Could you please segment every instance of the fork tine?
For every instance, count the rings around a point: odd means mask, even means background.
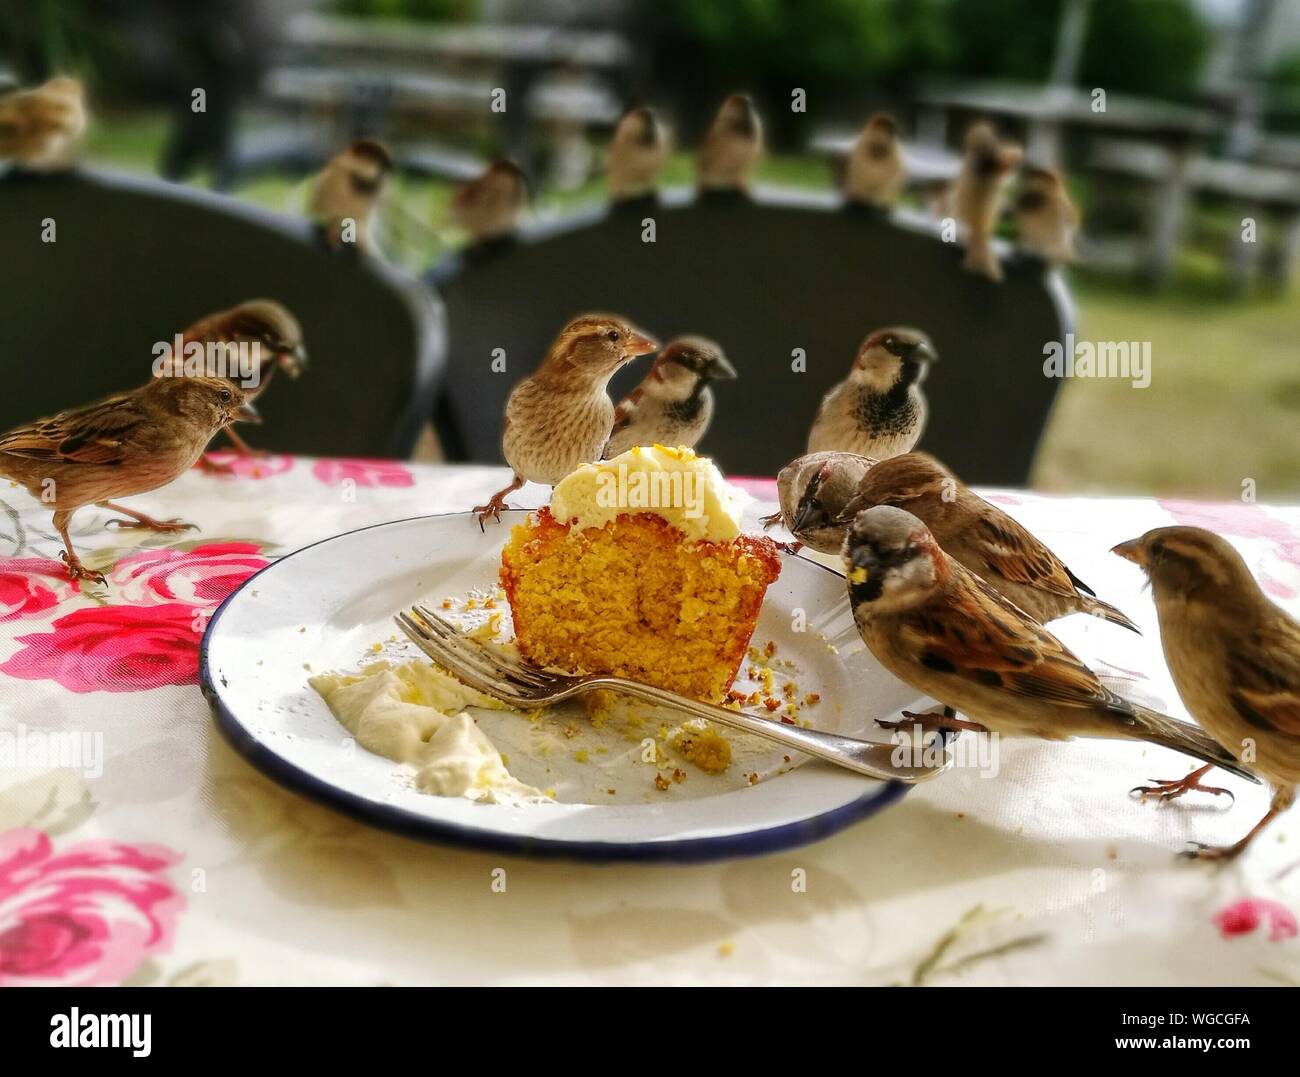
[[[469,637],[435,612],[421,605],[414,605],[414,611],[429,622],[429,628],[454,643],[476,651],[495,672],[501,675],[511,674],[518,679],[540,688],[548,688],[555,685],[557,678],[500,652],[490,649],[480,642]]]
[[[433,624],[422,624],[422,628],[431,640],[435,640],[447,652],[456,655],[458,661],[474,668],[483,676],[502,681],[525,694],[535,693],[546,688],[521,677],[513,677],[508,670],[499,667],[489,652],[475,641],[444,623],[440,626]]]
[[[424,654],[440,665],[445,667],[471,687],[504,702],[516,705],[526,704],[530,701],[521,693],[513,689],[508,683],[495,679],[462,660],[461,656],[450,648],[440,639],[432,635],[415,621],[404,613],[399,613],[394,619],[400,628]]]

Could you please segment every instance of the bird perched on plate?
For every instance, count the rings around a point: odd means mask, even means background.
[[[658,176],[668,156],[668,140],[663,126],[652,109],[643,106],[631,109],[619,120],[611,143],[607,165],[607,179],[610,198],[617,201],[641,197],[655,191]]]
[[[832,388],[825,396],[810,430],[807,448],[809,453],[837,450],[881,460],[910,451],[920,438],[927,416],[927,404],[920,388],[930,364],[939,358],[926,333],[911,327],[894,327],[875,331],[862,342],[848,377]]]
[[[77,509],[92,503],[122,514],[130,519],[108,521],[121,527],[176,532],[194,526],[177,520],[161,521],[115,503],[114,499],[148,492],[173,481],[196,462],[213,435],[235,421],[257,421],[256,413],[249,408],[244,391],[224,378],[160,376],[135,389],[16,428],[0,436],[0,474],[24,486],[33,496],[54,507],[53,522],[66,547],[63,556],[72,579],[104,579],[84,566],[76,554],[67,531],[70,519]]]
[[[844,177],[844,192],[849,201],[879,207],[888,207],[894,203],[906,179],[906,172],[895,120],[889,114],[877,113],[868,119],[849,154]]]
[[[511,160],[497,160],[489,165],[482,175],[460,187],[453,196],[450,205],[450,217],[456,225],[466,231],[474,243],[501,237],[518,229],[520,215],[528,203],[529,191],[524,172]]]
[[[1020,190],[1014,202],[1014,209],[1019,246],[1054,265],[1068,264],[1075,259],[1074,240],[1081,220],[1060,175],[1054,169],[1034,167],[1025,170]]]
[[[226,377],[242,390],[250,403],[264,393],[277,369],[284,369],[289,376],[296,379],[306,369],[307,357],[300,324],[288,309],[274,300],[256,299],[203,317],[185,330],[181,337],[180,360],[184,363],[193,344],[203,345],[205,353],[217,354],[208,344],[234,345],[243,367],[227,365],[225,369],[204,367],[202,372]],[[173,375],[178,372],[195,373],[192,367],[178,368],[176,348],[172,347],[169,355],[155,361],[155,375]],[[240,453],[248,456],[253,451],[232,428],[225,431]]]
[[[962,713],[966,719],[904,713],[933,728],[977,728],[1005,735],[1060,740],[1077,736],[1139,740],[1167,747],[1244,774],[1230,754],[1197,728],[1124,699],[1102,685],[1096,675],[1033,618],[945,553],[921,520],[898,507],[880,506],[858,513],[850,526],[843,551],[849,595],[857,628],[868,648],[883,666],[913,688]]]
[[[308,211],[330,246],[335,248],[350,242],[360,250],[368,251],[374,248],[373,226],[377,208],[384,194],[394,163],[390,153],[380,142],[362,138],[329,160],[313,182]]]
[[[637,445],[656,445],[694,447],[706,432],[713,416],[714,400],[710,382],[735,379],[738,374],[717,343],[699,336],[684,336],[675,339],[662,349],[644,380],[617,405],[609,441],[604,452],[604,458],[611,458]]]
[[[1300,778],[1300,624],[1266,597],[1239,554],[1221,537],[1199,527],[1160,527],[1113,548],[1113,552],[1139,565],[1148,577],[1157,610],[1163,648],[1172,677],[1187,710],[1226,751],[1268,781],[1274,793],[1269,811],[1244,837],[1229,847],[1197,847],[1187,855],[1209,859],[1230,859],[1241,853],[1272,819],[1292,805]],[[1198,784],[1208,765],[1179,780],[1156,782],[1142,791],[1168,800],[1193,790],[1222,791]]]
[[[725,99],[706,136],[697,158],[697,187],[701,190],[747,190],[752,170],[763,153],[764,143],[762,125],[751,98],[742,94],[732,94]]]
[[[85,129],[87,122],[82,84],[71,77],[56,77],[35,88],[16,91],[0,96],[0,161],[9,161],[31,170],[51,170],[66,166],[70,161],[73,148]]]
[[[630,359],[658,350],[658,343],[617,315],[589,314],[572,319],[561,331],[548,350],[536,372],[515,386],[508,400],[503,428],[502,451],[514,474],[512,483],[492,496],[486,505],[474,508],[482,527],[489,515],[499,520],[505,497],[528,481],[554,485],[582,464],[600,460],[610,436],[615,410],[606,388],[612,375]]]
[[[780,512],[763,519],[765,527],[782,521],[799,542],[820,553],[838,555],[843,545],[846,526],[840,519],[849,501],[856,495],[860,482],[877,461],[851,452],[823,451],[798,457],[778,473],[777,483]]]
[[[951,197],[951,208],[956,218],[966,229],[966,254],[964,265],[966,269],[983,274],[994,280],[1002,280],[1001,266],[992,246],[993,233],[1001,213],[1004,194],[1008,181],[1022,159],[1020,148],[1001,143],[993,126],[980,121],[966,133],[964,157]]]
[[[943,551],[1042,624],[1073,613],[1088,613],[1138,633],[1138,627],[1121,611],[1099,599],[1051,550],[1009,515],[971,491],[932,455],[913,451],[881,462],[862,477],[854,496],[844,505],[838,523],[843,531],[860,512],[882,505],[905,509],[922,521]],[[817,504],[817,489],[806,493],[802,516],[830,530],[825,508]]]

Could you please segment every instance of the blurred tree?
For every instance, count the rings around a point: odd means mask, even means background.
[[[478,0],[338,0],[333,6],[335,13],[347,16],[383,18],[399,18],[432,22],[465,21],[477,15]]]
[[[950,73],[983,78],[1043,82],[1050,72],[1061,14],[1062,0],[953,0],[950,13],[952,32],[958,46],[949,69]]]
[[[1210,31],[1190,0],[1093,0],[1080,78],[1083,86],[1100,86],[1112,91],[1160,97],[1183,98],[1192,96],[1199,87],[1202,70],[1210,45]]]

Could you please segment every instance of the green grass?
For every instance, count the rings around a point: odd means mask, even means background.
[[[1163,293],[1146,292],[1122,280],[1078,274],[1072,278],[1080,339],[1152,341],[1152,384],[1142,391],[1118,380],[1066,381],[1040,450],[1034,485],[1053,491],[1161,494],[1230,499],[1240,497],[1243,480],[1254,479],[1259,501],[1300,501],[1300,286],[1286,296],[1227,297],[1218,262],[1197,244],[1182,255],[1175,284]],[[402,212],[393,216],[397,258],[410,269],[426,268],[459,239],[445,222],[450,185],[404,179],[396,190]],[[164,117],[146,114],[100,118],[87,148],[91,161],[127,170],[152,172],[166,128]],[[821,188],[829,181],[824,163],[808,158],[774,156],[762,163],[759,183]],[[277,211],[296,212],[304,195],[302,183],[274,178],[252,183],[236,194]],[[544,194],[533,208],[538,216],[558,216],[604,196],[599,177],[572,192]],[[1197,217],[1196,234],[1225,235],[1232,222],[1213,209]],[[678,153],[668,165],[663,182],[669,185],[691,182],[690,157]]]

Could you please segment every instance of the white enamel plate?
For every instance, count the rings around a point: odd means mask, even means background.
[[[723,730],[733,745],[733,762],[724,774],[708,774],[691,766],[645,762],[644,745],[682,718],[633,708],[595,729],[580,707],[532,720],[512,712],[471,710],[506,757],[515,778],[556,795],[557,803],[487,804],[419,792],[405,767],[347,743],[347,734],[306,681],[312,672],[351,671],[379,657],[397,663],[420,655],[404,639],[396,640],[393,614],[420,601],[438,608],[445,599],[495,589],[501,548],[521,511],[482,532],[472,514],[423,517],[380,525],[330,538],[277,561],[233,592],[211,620],[202,647],[201,680],[223,733],[237,750],[273,780],[365,822],[414,837],[500,851],[596,859],[692,861],[764,853],[812,842],[890,804],[906,792],[903,784],[873,781],[819,762],[785,758],[780,748]],[[772,693],[799,705],[798,718],[820,729],[887,742],[875,721],[927,703],[877,665],[855,632],[842,577],[802,557],[785,557],[780,578],[769,588],[752,643],[762,652],[771,644]]]

